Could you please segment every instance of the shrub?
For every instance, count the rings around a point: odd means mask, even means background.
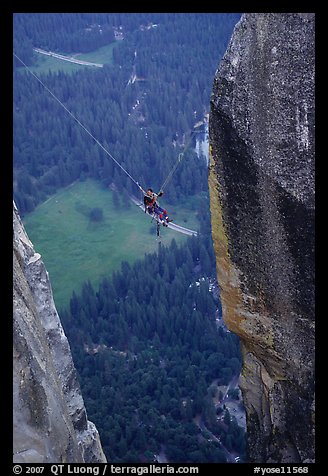
[[[101,208],[97,207],[95,208],[93,208],[90,212],[90,220],[92,221],[99,222],[103,220],[103,211]]]

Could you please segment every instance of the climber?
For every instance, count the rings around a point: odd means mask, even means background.
[[[163,191],[161,191],[157,194],[153,192],[154,191],[150,188],[149,187],[144,197],[145,213],[148,212],[149,214],[156,215],[156,219],[158,219],[164,226],[168,226],[168,223],[171,221],[167,215],[167,211],[158,205],[157,201],[157,198],[163,195]]]

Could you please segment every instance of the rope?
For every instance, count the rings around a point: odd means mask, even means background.
[[[104,151],[121,169],[139,188],[145,195],[145,192],[139,184],[124,168],[114,157],[93,135],[79,120],[57,97],[29,68],[14,52],[13,54],[26,68],[39,82],[50,94],[65,110],[95,141]]]
[[[198,131],[194,130],[191,135],[182,153],[180,153],[176,162],[174,166],[171,170],[160,189],[160,190],[164,191],[164,189],[167,185],[171,179],[184,155],[190,144],[193,136]],[[194,126],[194,128],[197,127],[203,123],[202,121]]]

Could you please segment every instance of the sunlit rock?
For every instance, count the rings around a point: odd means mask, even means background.
[[[36,253],[25,231],[15,206],[14,205],[13,224],[13,438],[13,462],[18,463],[61,463],[106,462],[96,427],[88,420],[69,346],[54,304],[49,277],[39,253]]]
[[[240,383],[247,412],[249,459],[254,462],[314,462],[314,153],[314,14],[290,13],[255,13],[243,15],[236,27],[227,51],[218,68],[214,81],[209,122],[210,150],[209,179],[213,237],[217,263],[218,280],[220,285],[224,320],[229,329],[240,336],[243,350],[243,371]]]

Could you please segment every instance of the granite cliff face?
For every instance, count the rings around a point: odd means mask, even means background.
[[[14,205],[13,223],[13,378],[13,462],[18,463],[61,463],[106,462],[97,430],[94,424],[88,420],[68,342],[63,330],[54,304],[51,287],[47,272],[39,254],[35,252],[33,246],[26,233],[15,206]]]
[[[236,27],[225,55],[215,75],[209,123],[210,149],[209,180],[213,236],[224,317],[227,327],[240,336],[243,355],[243,369],[240,383],[247,412],[249,459],[253,462],[314,462],[314,168],[314,13],[254,13],[243,15]]]

